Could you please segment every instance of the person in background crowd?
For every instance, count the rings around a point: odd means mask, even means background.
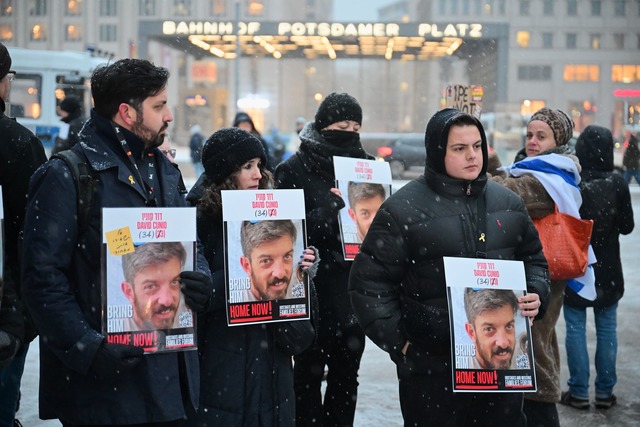
[[[335,186],[333,156],[373,159],[365,151],[360,141],[358,132],[362,122],[362,110],[356,99],[347,93],[330,93],[317,108],[314,122],[307,123],[300,134],[301,143],[298,151],[278,166],[275,175],[277,188],[299,188],[304,190],[307,225],[309,243],[317,247],[323,262],[315,281],[320,309],[320,330],[314,346],[295,357],[294,379],[296,395],[296,411],[297,425],[344,426],[353,425],[358,385],[357,377],[365,342],[364,334],[358,324],[348,299],[347,287],[351,261],[344,261],[338,216],[340,209],[345,206],[339,190]],[[324,400],[321,394],[321,385],[325,366],[329,367]]]
[[[595,406],[606,410],[618,402],[612,391],[617,381],[616,370],[617,340],[617,306],[624,293],[624,281],[620,253],[619,236],[630,234],[635,226],[629,188],[620,175],[614,172],[614,163],[613,159],[614,143],[611,131],[601,126],[591,125],[585,128],[578,138],[575,148],[581,167],[581,185],[583,202],[580,208],[581,218],[594,220],[591,243],[598,261],[594,266],[597,297],[593,302],[583,298],[570,288],[565,290],[563,311],[566,325],[566,348],[569,371],[568,391],[562,392],[561,403],[580,409],[589,409],[589,380],[590,366],[586,336],[586,308],[593,307],[597,340],[595,358]]]
[[[632,178],[635,178],[636,183],[640,185],[640,148],[638,144],[638,140],[636,135],[629,133],[628,145],[623,156],[624,178],[628,185],[631,183]]]
[[[365,332],[377,345],[388,353],[397,366],[401,407],[405,426],[467,426],[475,423],[502,426],[526,426],[526,419],[522,411],[523,393],[452,393],[452,349],[443,256],[517,260],[524,263],[528,294],[518,298],[519,310],[531,320],[542,315],[546,307],[549,293],[547,265],[537,233],[520,197],[487,179],[488,144],[481,122],[474,116],[449,108],[436,113],[428,122],[425,135],[426,163],[424,175],[407,184],[388,198],[378,212],[354,261],[349,280],[349,292],[356,315]]]
[[[54,158],[38,169],[32,177],[24,229],[23,288],[25,300],[40,334],[40,419],[59,419],[64,427],[108,425],[140,425],[176,427],[183,425],[186,412],[197,405],[199,398],[199,372],[196,352],[168,352],[143,355],[143,348],[117,343],[109,343],[101,332],[103,323],[101,290],[102,208],[186,207],[186,202],[178,191],[179,173],[157,147],[162,143],[173,116],[168,107],[167,91],[168,71],[145,60],[123,59],[96,69],[91,77],[91,89],[95,106],[79,137],[80,143],[71,148],[85,163],[95,182],[95,197],[86,226],[82,231],[78,226],[76,184],[67,164],[61,159]],[[201,312],[208,306],[213,290],[207,263],[198,250],[197,271],[182,271],[180,278],[186,303],[195,312]]]
[[[288,143],[287,144],[285,153],[282,160],[285,160],[292,155],[297,151],[300,144],[300,140],[299,135],[307,121],[302,117],[298,117],[295,121],[294,126],[294,132],[290,134]]]
[[[234,118],[232,126],[248,132],[254,136],[260,141],[263,146],[266,155],[267,161],[266,167],[272,174],[275,169],[276,165],[274,162],[272,152],[267,142],[256,128],[254,123],[251,117],[247,113],[243,112],[238,112]]]
[[[20,424],[15,418],[16,407],[19,397],[20,385],[29,344],[36,337],[36,332],[23,306],[21,291],[19,246],[19,234],[23,227],[29,180],[32,174],[47,158],[41,142],[31,131],[19,124],[16,120],[5,115],[5,110],[15,72],[11,70],[12,60],[7,48],[0,42],[0,188],[2,192],[2,205],[4,220],[4,248],[0,252],[1,259],[0,281],[0,427],[12,427]]]
[[[201,399],[199,409],[188,417],[188,426],[295,426],[295,410],[291,356],[299,353],[312,344],[315,334],[314,326],[308,320],[228,327],[225,291],[225,247],[223,231],[221,190],[272,189],[273,178],[265,166],[266,156],[261,142],[248,132],[235,128],[225,128],[217,131],[210,136],[204,145],[202,158],[205,171],[190,191],[187,199],[190,204],[197,207],[198,235],[204,246],[204,255],[211,266],[214,285],[214,296],[206,314],[199,318],[198,349],[201,361]],[[304,269],[311,280],[315,274],[318,259],[313,248],[307,248],[296,267]]]
[[[176,149],[171,147],[171,142],[170,138],[169,133],[167,133],[162,144],[158,148],[170,161],[175,168],[180,171],[179,165],[175,161],[177,153]],[[183,176],[181,172],[178,185],[178,190],[181,195],[186,199],[187,191]]]
[[[574,181],[579,177],[580,165],[568,143],[572,136],[574,124],[571,118],[559,109],[542,108],[532,115],[528,123],[525,146],[516,156],[516,163],[509,168],[509,177],[502,171],[496,169],[488,171],[493,175],[492,179],[510,189],[523,198],[529,214],[532,218],[541,218],[554,212],[556,205],[578,216],[579,200],[579,191],[576,185],[572,185],[573,193],[564,189],[553,191],[555,186],[544,184],[560,178],[559,172]],[[528,426],[539,426],[550,427],[559,426],[559,419],[556,405],[560,400],[561,395],[560,380],[560,356],[555,327],[561,311],[564,292],[568,281],[552,281],[550,302],[544,319],[533,324],[531,331],[537,381],[537,393],[525,393],[524,406]],[[523,171],[518,167],[521,161],[525,161],[530,166]],[[501,162],[496,157],[494,167],[499,169]],[[538,170],[543,165],[549,166]],[[530,162],[537,159],[537,163]]]
[[[199,125],[195,124],[190,129],[190,142],[189,144],[192,163],[194,167],[195,175],[196,180],[204,171],[202,164],[202,150],[204,143],[205,138],[203,134]]]
[[[78,135],[84,124],[84,119],[82,116],[82,107],[79,99],[71,95],[64,98],[57,107],[57,112],[63,122],[68,125],[68,129],[64,132],[67,134],[63,137],[59,136],[56,137],[54,146],[52,150],[52,154],[69,149],[75,145],[78,141]]]

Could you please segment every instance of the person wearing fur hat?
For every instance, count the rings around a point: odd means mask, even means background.
[[[574,216],[578,215],[580,197],[578,185],[580,178],[580,163],[568,143],[572,136],[574,124],[571,118],[560,109],[542,108],[533,114],[528,123],[525,146],[516,156],[514,164],[506,168],[507,177],[498,176],[495,170],[489,171],[493,180],[504,185],[522,197],[532,219],[541,218],[554,212],[557,204],[561,212],[561,207],[566,206]],[[552,281],[550,303],[544,319],[535,323],[531,328],[538,390],[534,393],[525,393],[524,408],[529,426],[543,426],[547,427],[560,426],[556,403],[560,402],[561,395],[560,378],[560,355],[555,327],[561,311],[567,281]],[[563,177],[573,180],[573,185],[565,184],[571,188],[567,191],[563,188],[554,191],[554,180],[562,181],[555,171],[564,170]],[[543,170],[538,170],[539,165],[551,165]],[[495,166],[500,167],[500,161],[496,161]]]
[[[349,282],[349,293],[354,310],[367,336],[388,353],[397,366],[400,402],[405,426],[467,426],[471,425],[526,426],[526,420],[522,410],[523,393],[454,393],[452,382],[452,348],[443,257],[502,259],[522,261],[527,279],[527,295],[518,297],[518,310],[531,320],[543,316],[549,292],[547,265],[537,233],[520,197],[486,178],[488,145],[481,122],[474,116],[448,107],[436,113],[428,122],[425,133],[426,161],[424,174],[404,186],[385,201],[373,221],[352,267]],[[503,354],[510,350],[493,349]]]
[[[54,146],[52,150],[52,154],[69,149],[77,143],[78,139],[78,135],[84,124],[84,119],[82,116],[82,107],[79,99],[71,95],[64,98],[57,107],[57,112],[61,119],[68,127],[65,138],[58,136],[56,137]]]
[[[309,242],[318,248],[323,262],[315,280],[320,308],[320,328],[317,341],[312,348],[295,357],[296,416],[298,425],[348,426],[353,424],[357,395],[357,377],[365,341],[363,332],[358,324],[348,299],[347,286],[351,261],[345,261],[343,256],[338,217],[339,212],[345,205],[335,184],[333,156],[373,159],[365,151],[360,141],[358,132],[362,122],[362,110],[357,100],[347,93],[330,93],[320,104],[315,115],[315,121],[308,122],[299,134],[301,142],[298,151],[278,166],[275,173],[277,188],[300,188],[304,190],[308,237]],[[326,365],[328,369],[326,393],[323,400],[321,394],[321,385]]]
[[[310,346],[316,333],[311,321],[298,321],[227,327],[225,287],[225,267],[221,191],[273,188],[273,176],[266,168],[266,156],[261,142],[248,132],[237,128],[224,128],[213,133],[204,144],[202,155],[204,171],[188,194],[186,201],[197,208],[197,222],[198,236],[204,247],[204,255],[210,265],[214,286],[214,297],[207,313],[198,317],[198,347],[201,363],[201,399],[197,413],[189,413],[187,426],[252,426],[258,424],[266,427],[295,426],[295,405],[291,357]],[[314,249],[309,246],[299,264],[309,277],[313,278],[319,260]],[[311,285],[312,299],[315,293]]]
[[[36,332],[23,305],[20,271],[19,247],[19,234],[23,227],[29,182],[31,175],[47,158],[40,140],[29,130],[5,114],[6,106],[15,72],[11,70],[12,60],[7,48],[0,42],[0,186],[2,190],[2,204],[4,211],[4,251],[0,250],[0,256],[4,257],[0,263],[4,268],[0,277],[0,424],[13,426],[20,385],[29,344],[36,337]]]
[[[580,208],[580,217],[595,220],[591,242],[598,261],[594,267],[597,296],[593,302],[581,297],[569,287],[565,290],[563,310],[566,327],[565,344],[569,369],[568,390],[562,393],[561,403],[580,409],[590,408],[589,393],[590,362],[587,347],[587,331],[586,324],[587,308],[592,306],[597,339],[595,357],[595,406],[606,410],[618,402],[612,391],[617,381],[616,370],[617,341],[616,324],[618,302],[624,294],[624,280],[620,255],[619,236],[631,233],[634,228],[634,216],[629,188],[622,176],[614,171],[614,141],[610,129],[595,125],[588,125],[578,137],[575,149],[581,165],[581,185],[583,202]]]

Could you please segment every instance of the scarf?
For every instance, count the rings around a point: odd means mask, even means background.
[[[348,143],[340,144],[330,144],[321,137],[317,139],[319,140],[308,138],[303,139],[299,148],[300,153],[304,156],[302,159],[306,166],[329,181],[335,180],[335,176],[333,164],[333,156],[357,158],[370,158],[362,146],[360,142],[359,138]]]

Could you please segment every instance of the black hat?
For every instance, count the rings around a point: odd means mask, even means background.
[[[235,117],[233,123],[233,127],[237,127],[241,123],[246,122],[250,123],[252,128],[255,129],[255,126],[253,121],[249,115],[247,113],[243,112],[238,112]]]
[[[220,184],[245,163],[254,158],[260,158],[263,165],[266,165],[266,155],[261,141],[250,133],[237,128],[223,128],[213,133],[207,140],[204,145],[202,153],[202,162],[204,167],[205,173],[216,185]]]
[[[72,96],[67,96],[61,101],[59,105],[60,109],[68,113],[72,114],[78,111],[80,111],[81,107],[80,101],[76,97]]]
[[[319,106],[316,112],[315,119],[315,128],[319,131],[334,123],[342,121],[351,120],[362,124],[362,110],[357,100],[352,96],[346,93],[337,93],[333,92],[328,95]]]
[[[12,60],[10,55],[6,47],[0,42],[0,80],[4,78],[9,72],[12,64]]]

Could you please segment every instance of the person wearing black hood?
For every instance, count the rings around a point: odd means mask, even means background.
[[[385,201],[374,219],[351,269],[349,292],[354,311],[367,336],[388,353],[397,366],[402,414],[406,426],[442,425],[459,426],[492,424],[498,426],[526,426],[526,419],[522,411],[523,393],[452,393],[452,349],[443,256],[516,260],[524,262],[528,294],[518,298],[519,308],[530,320],[541,317],[545,311],[549,293],[547,263],[535,228],[520,197],[486,178],[488,146],[482,125],[477,117],[448,108],[436,113],[428,123],[425,136],[427,158],[424,174],[404,186]],[[485,217],[483,228],[480,223],[480,215]]]
[[[331,93],[322,101],[317,110],[314,121],[307,123],[300,134],[301,143],[297,152],[279,165],[275,171],[276,188],[300,188],[304,190],[308,238],[309,243],[318,248],[322,262],[314,282],[316,286],[320,308],[320,326],[317,341],[312,348],[295,357],[294,377],[297,425],[344,426],[353,425],[356,405],[358,384],[357,377],[365,342],[364,334],[358,324],[348,299],[347,287],[351,261],[344,261],[338,221],[338,213],[345,205],[336,186],[332,156],[373,159],[365,151],[360,141],[358,132],[362,122],[362,109],[355,98],[345,93]],[[324,400],[320,394],[325,365],[328,367],[327,384]]]
[[[266,165],[265,165],[270,172],[273,173],[277,164],[274,163],[273,155],[267,142],[262,136],[260,132],[256,128],[254,123],[250,115],[244,112],[238,112],[234,118],[233,125],[234,128],[238,128],[247,132],[248,132],[257,138],[261,143],[265,152],[267,161]]]
[[[69,149],[75,145],[78,141],[78,135],[84,124],[84,119],[82,116],[82,109],[79,99],[73,96],[66,96],[60,103],[57,108],[58,115],[61,117],[61,121],[68,125],[68,129],[64,138],[59,136],[55,138],[55,144],[52,150],[52,154]]]
[[[589,377],[590,367],[586,336],[586,308],[593,307],[597,340],[595,362],[596,377],[595,384],[595,407],[606,409],[616,404],[617,400],[613,392],[616,381],[616,356],[617,352],[616,319],[617,306],[624,293],[624,282],[620,255],[619,236],[630,234],[635,226],[629,188],[622,176],[614,172],[614,143],[611,131],[601,126],[591,125],[586,127],[577,140],[575,151],[581,165],[581,186],[583,202],[580,208],[581,218],[595,220],[591,242],[598,262],[594,265],[597,297],[593,302],[583,298],[570,288],[565,289],[563,310],[566,327],[565,343],[569,370],[568,390],[562,393],[561,403],[581,409],[589,409]]]

